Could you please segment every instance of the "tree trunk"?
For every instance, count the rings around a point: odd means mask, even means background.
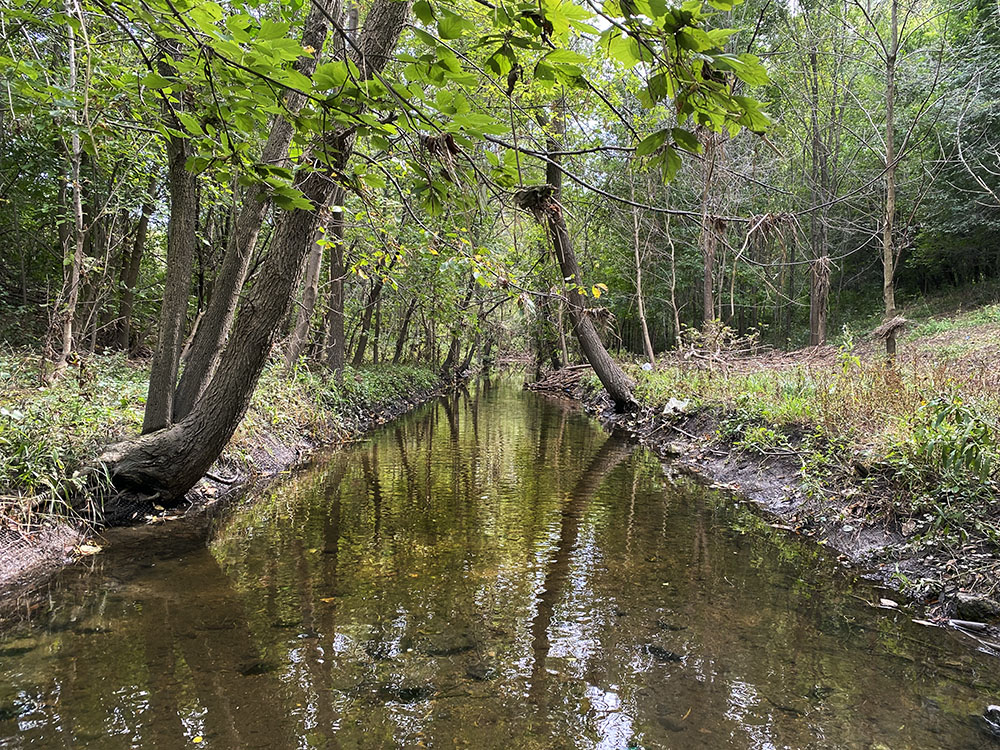
[[[716,219],[711,210],[713,180],[716,161],[716,135],[707,131],[703,138],[705,155],[704,159],[701,210],[700,246],[703,262],[703,327],[705,331],[709,330],[715,318],[714,286],[715,256],[717,242]]]
[[[184,334],[194,261],[196,255],[198,208],[196,176],[185,168],[188,155],[187,140],[172,135],[166,142],[170,212],[167,235],[166,275],[160,316],[157,346],[153,356],[142,430],[146,434],[169,426],[173,420],[173,401]],[[173,127],[178,127],[172,111],[167,111],[166,117]],[[161,61],[162,74],[171,75],[174,71]],[[184,95],[180,96],[182,102],[174,106],[183,106]]]
[[[398,364],[400,360],[407,338],[409,325],[417,303],[416,297],[412,297],[410,302],[404,315],[397,340],[392,362],[393,365]]]
[[[325,208],[320,211],[320,216],[311,251],[307,257],[302,295],[298,309],[296,324],[291,336],[286,354],[285,365],[289,370],[295,366],[308,341],[313,315],[318,294],[320,271],[322,264],[324,230],[328,213]]]
[[[292,297],[315,226],[315,211],[298,209],[280,213],[272,245],[262,263],[258,279],[248,294],[213,377],[188,414],[170,427],[109,449],[98,461],[106,467],[114,487],[127,493],[142,493],[156,497],[160,504],[178,503],[217,458],[236,429],[249,404],[282,322],[288,314]],[[409,3],[396,0],[376,0],[368,14],[359,44],[361,52],[356,62],[367,77],[382,69],[409,15]],[[333,191],[331,174],[338,174],[345,168],[353,142],[342,130],[327,135],[313,146],[313,153],[320,151],[329,156],[329,167],[300,171],[294,186],[316,207],[327,204]],[[127,512],[135,509],[136,497],[117,497],[118,508]],[[105,507],[114,510],[114,499]]]
[[[363,310],[358,337],[358,343],[352,361],[352,366],[357,367],[363,363],[368,344],[368,335],[376,305],[384,285],[383,278],[372,278],[372,284],[366,304]]]
[[[382,299],[380,295],[376,303],[375,318],[372,342],[372,360],[373,364],[378,365],[380,360],[379,351],[379,347],[381,336],[382,310]]]
[[[343,190],[338,189],[333,199],[335,206],[331,230],[333,240],[330,256],[330,289],[326,322],[327,334],[325,359],[328,367],[335,372],[342,372],[346,362],[346,346],[344,326],[344,283],[346,272],[344,252],[344,241],[345,218],[342,204],[344,196]]]
[[[184,372],[178,385],[174,406],[174,418],[181,419],[189,412],[214,375],[233,322],[242,288],[246,280],[264,217],[270,204],[267,186],[255,184],[247,188],[217,276],[213,286],[213,292],[196,335],[192,341]],[[309,77],[315,70],[329,27],[325,13],[339,14],[337,0],[323,0],[311,6],[302,34],[302,46],[318,50],[313,55],[300,57],[293,68]],[[295,130],[290,120],[303,106],[306,97],[291,91],[285,96],[284,107],[291,117],[276,117],[261,155],[261,162],[282,166],[288,166],[288,151]]]
[[[627,411],[636,405],[633,393],[635,385],[609,354],[603,344],[587,309],[582,276],[559,200],[561,193],[562,174],[559,156],[554,154],[560,149],[556,137],[564,132],[564,120],[557,105],[557,115],[553,120],[552,134],[547,139],[548,160],[546,164],[546,185],[523,188],[513,196],[518,207],[531,212],[538,221],[544,224],[550,237],[563,278],[575,286],[567,295],[567,304],[574,331],[584,355],[620,412]]]
[[[811,264],[810,293],[810,346],[819,346],[825,343],[826,339],[827,305],[830,287],[831,264],[829,256],[824,256],[816,260]]]
[[[70,115],[72,130],[68,155],[72,196],[73,229],[68,235],[72,249],[60,297],[62,304],[59,349],[54,361],[53,378],[58,378],[64,370],[74,347],[74,323],[77,313],[85,252],[84,248],[85,234],[82,193],[81,166],[83,155],[76,111],[71,109]],[[76,56],[76,38],[74,24],[67,23],[68,87],[71,92],[76,93],[78,76]],[[67,15],[75,21],[79,15],[75,0],[66,0],[65,8]],[[63,258],[67,255],[68,246],[63,247]]]
[[[897,0],[891,0],[890,38],[886,55],[886,120],[885,143],[886,194],[883,233],[883,293],[886,322],[896,316],[894,293],[895,251],[893,237],[896,196],[896,159],[894,137],[895,69],[899,43],[897,14],[898,6]],[[895,359],[897,347],[897,328],[891,326],[885,338],[886,354],[890,361]]]
[[[601,340],[587,309],[586,298],[581,289],[574,288],[568,292],[567,305],[575,333],[584,354],[619,411],[625,411],[635,406],[633,392],[634,384],[608,353]],[[558,188],[550,184],[522,189],[515,196],[518,207],[532,212],[536,218],[546,226],[563,276],[576,286],[581,286],[582,276],[563,215],[561,206],[555,198]]]
[[[119,304],[117,343],[118,348],[127,353],[130,352],[132,319],[135,297],[135,287],[137,283],[148,230],[149,221],[153,208],[153,195],[155,191],[155,182],[150,184],[149,199],[143,203],[140,218],[136,228],[131,252],[122,264],[121,293]]]
[[[808,81],[810,93],[811,159],[812,196],[814,209],[810,214],[810,234],[812,249],[810,300],[810,321],[809,346],[818,346],[826,343],[826,324],[830,279],[830,264],[827,252],[827,233],[826,210],[818,208],[827,202],[830,191],[829,169],[819,124],[819,78],[817,54],[813,49],[809,56],[809,68]]]
[[[638,314],[641,327],[643,346],[647,361],[651,364],[655,364],[655,355],[650,337],[645,309],[642,286],[642,255],[640,251],[640,228],[637,208],[633,207],[632,211],[634,238],[635,279]]]

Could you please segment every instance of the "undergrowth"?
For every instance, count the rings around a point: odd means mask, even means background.
[[[750,371],[678,364],[662,365],[656,371],[633,370],[639,402],[656,407],[673,398],[688,400],[690,409],[712,412],[717,422],[716,439],[731,450],[759,456],[787,455],[800,462],[801,489],[821,501],[837,502],[834,497],[864,496],[866,509],[886,523],[905,524],[916,543],[932,540],[947,547],[979,541],[1000,547],[1000,387],[981,373],[963,373],[936,363],[900,362],[894,369],[879,361],[857,356],[849,332],[835,356],[812,364],[760,368]],[[984,318],[999,314],[999,307],[977,315]]]
[[[91,356],[51,386],[39,386],[38,355],[0,351],[0,525],[29,526],[48,515],[67,511],[60,498],[71,496],[81,483],[79,470],[105,446],[139,433],[146,394],[148,367],[144,364],[126,360],[121,354]],[[436,385],[439,378],[429,369],[404,365],[346,369],[339,381],[321,367],[314,370],[301,366],[288,375],[276,360],[265,370],[245,418],[226,450],[230,457],[246,459],[263,432],[289,442],[303,437],[317,441],[330,440],[344,431],[345,423],[365,409],[378,410],[393,402]]]

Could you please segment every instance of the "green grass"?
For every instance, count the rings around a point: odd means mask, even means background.
[[[717,419],[716,441],[727,449],[758,455],[793,452],[801,459],[803,488],[815,498],[836,500],[839,492],[853,486],[866,496],[872,513],[888,523],[910,518],[917,532],[916,537],[953,550],[971,540],[1000,548],[1000,393],[995,383],[928,363],[900,363],[894,371],[875,361],[863,361],[846,348],[836,360],[790,367],[766,367],[753,371],[714,371],[689,365],[663,365],[653,372],[631,369],[640,402],[656,410],[670,398],[688,399],[694,408],[709,410]],[[992,320],[996,309],[971,314],[975,320]],[[858,463],[867,467],[862,477],[854,473]]]
[[[992,304],[967,313],[963,313],[948,317],[931,318],[913,327],[906,335],[904,341],[911,342],[942,333],[991,324],[1000,324],[1000,304]]]
[[[139,433],[147,387],[148,366],[114,354],[90,357],[53,385],[41,387],[38,372],[39,358],[32,353],[0,352],[0,521],[26,526],[43,515],[65,511],[60,498],[72,493],[78,484],[78,470],[100,453],[102,447]],[[227,448],[226,456],[237,460],[248,455],[264,432],[282,441],[293,442],[305,438],[318,442],[330,441],[343,434],[346,424],[364,409],[375,409],[439,384],[438,376],[429,369],[409,366],[390,366],[347,369],[339,382],[323,368],[312,370],[304,366],[287,375],[277,361],[264,371],[247,414]]]

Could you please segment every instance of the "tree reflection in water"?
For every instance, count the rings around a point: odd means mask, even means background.
[[[49,605],[0,644],[0,747],[178,748],[201,736],[203,747],[757,748],[997,747],[973,717],[999,695],[994,662],[914,626],[903,615],[874,610],[859,602],[873,593],[846,580],[816,549],[767,528],[729,499],[688,481],[665,485],[657,459],[602,431],[572,406],[517,392],[507,384],[480,381],[344,450],[319,457],[313,465],[208,523],[177,522],[167,533],[128,532],[94,560],[94,569],[69,571],[49,592]]]

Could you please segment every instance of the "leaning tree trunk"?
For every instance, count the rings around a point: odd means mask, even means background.
[[[567,294],[567,305],[574,331],[584,355],[612,399],[618,411],[627,411],[636,405],[633,393],[635,385],[608,353],[602,342],[587,308],[582,276],[559,200],[561,192],[562,172],[559,156],[555,155],[559,148],[556,136],[563,132],[564,123],[559,104],[552,125],[553,134],[547,138],[547,147],[546,184],[520,189],[514,197],[517,206],[532,213],[539,222],[544,224],[550,236],[564,281],[575,286]]]
[[[314,210],[296,209],[280,213],[271,248],[262,263],[257,280],[247,295],[214,375],[186,417],[167,428],[112,447],[100,458],[115,488],[125,494],[117,497],[118,509],[127,512],[141,503],[133,494],[155,497],[161,505],[178,503],[211,466],[232,436],[245,413],[283,321],[287,316],[316,222]],[[409,14],[409,3],[396,0],[376,0],[365,21],[357,63],[367,78],[383,68]],[[339,130],[322,138],[312,150],[329,156],[327,169],[314,162],[312,171],[302,169],[294,185],[315,207],[327,204],[334,189],[331,175],[342,173],[348,161],[352,140],[349,134]],[[115,509],[115,499],[105,507]]]
[[[531,212],[546,228],[550,236],[561,271],[564,277],[577,287],[567,293],[567,305],[575,333],[584,354],[619,411],[627,410],[636,404],[633,394],[634,384],[608,353],[600,338],[586,305],[586,297],[581,287],[582,277],[562,211],[562,207],[555,198],[556,187],[550,184],[521,189],[514,197],[518,207]]]
[[[204,391],[215,372],[223,349],[233,323],[241,291],[246,280],[264,217],[270,204],[266,185],[254,185],[247,188],[217,276],[213,286],[212,296],[190,345],[185,368],[178,385],[173,407],[173,418],[183,419]],[[288,151],[295,131],[289,118],[276,117],[261,155],[262,163],[283,166],[288,166]],[[329,27],[327,13],[339,15],[337,0],[325,0],[312,5],[303,30],[302,46],[322,50]],[[315,70],[320,53],[299,57],[294,66],[298,72],[310,77]],[[283,107],[293,117],[305,103],[305,96],[290,91],[285,98]]]

